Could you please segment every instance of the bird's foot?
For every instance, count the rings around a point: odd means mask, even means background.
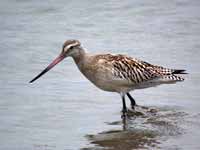
[[[128,116],[127,115],[128,111],[126,110],[122,110],[122,113],[121,118],[124,119]]]
[[[139,106],[136,104],[131,104],[131,109],[134,110],[135,110],[135,107]]]
[[[131,105],[131,109],[134,110],[135,110],[135,105]]]
[[[121,116],[122,119],[125,119],[127,116],[128,115],[123,113]]]

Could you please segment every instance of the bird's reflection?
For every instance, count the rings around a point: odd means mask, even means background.
[[[161,136],[166,135],[164,136],[169,136],[169,137],[174,135],[181,134],[182,133],[180,128],[177,124],[177,120],[182,120],[182,119],[186,114],[182,112],[177,112],[171,109],[172,110],[163,110],[165,109],[160,110],[152,108],[150,109],[144,108],[140,108],[134,112],[130,111],[129,113],[128,111],[127,117],[126,117],[121,120],[116,121],[107,123],[108,125],[112,125],[113,127],[114,128],[108,131],[104,131],[96,135],[88,135],[86,136],[90,142],[91,144],[95,144],[95,147],[85,148],[82,149],[85,150],[97,150],[101,149],[116,150],[122,150],[143,149],[148,148],[150,147],[156,149],[159,147],[159,143],[157,139]],[[175,124],[174,116],[177,119]],[[120,128],[116,129],[116,127],[121,127],[121,130]]]

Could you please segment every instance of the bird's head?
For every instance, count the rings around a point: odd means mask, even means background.
[[[65,57],[72,56],[72,57],[78,55],[80,51],[80,47],[81,43],[77,40],[68,40],[64,42],[63,47],[61,54],[65,56]]]
[[[77,40],[68,40],[64,42],[62,50],[59,56],[51,63],[39,74],[28,83],[30,83],[34,82],[36,80],[40,77],[47,72],[57,64],[60,62],[65,58],[71,56],[71,57],[75,57],[79,55],[81,50],[80,45],[82,44]]]

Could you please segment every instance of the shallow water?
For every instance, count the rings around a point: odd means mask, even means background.
[[[58,1],[11,0],[0,2],[0,52],[0,150],[25,150],[29,149],[38,150],[55,150],[100,149],[104,148],[111,149],[150,149],[193,150],[200,149],[199,139],[200,135],[200,93],[200,75],[199,71],[200,61],[200,18],[199,14],[200,4],[199,0],[151,1],[130,0],[124,1],[106,1],[96,2],[87,0],[83,1],[79,0],[71,1],[58,0]],[[150,109],[156,108],[156,112],[150,112],[143,108],[137,110],[144,115],[129,118],[124,125],[120,117],[121,103],[119,94],[105,92],[98,89],[83,77],[71,59],[67,59],[58,65],[50,72],[33,84],[27,83],[59,54],[63,42],[67,39],[79,39],[85,48],[92,52],[99,53],[107,52],[112,53],[121,53],[140,58],[152,63],[174,68],[186,69],[189,74],[184,82],[173,85],[165,85],[155,88],[135,91],[131,93],[139,105],[148,107]]]

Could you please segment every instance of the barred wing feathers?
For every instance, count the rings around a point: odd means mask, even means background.
[[[176,81],[180,81],[184,80],[183,78],[176,75],[175,74],[183,73],[184,71],[185,70],[180,70],[164,68],[165,67],[153,65],[141,60],[125,56],[126,55],[116,55],[106,54],[104,55],[98,55],[99,60],[100,59],[103,59],[110,64],[111,64],[111,69],[114,76],[121,79],[126,80],[127,80],[136,84],[142,83],[142,82],[156,79],[161,80],[162,80],[165,82]]]

